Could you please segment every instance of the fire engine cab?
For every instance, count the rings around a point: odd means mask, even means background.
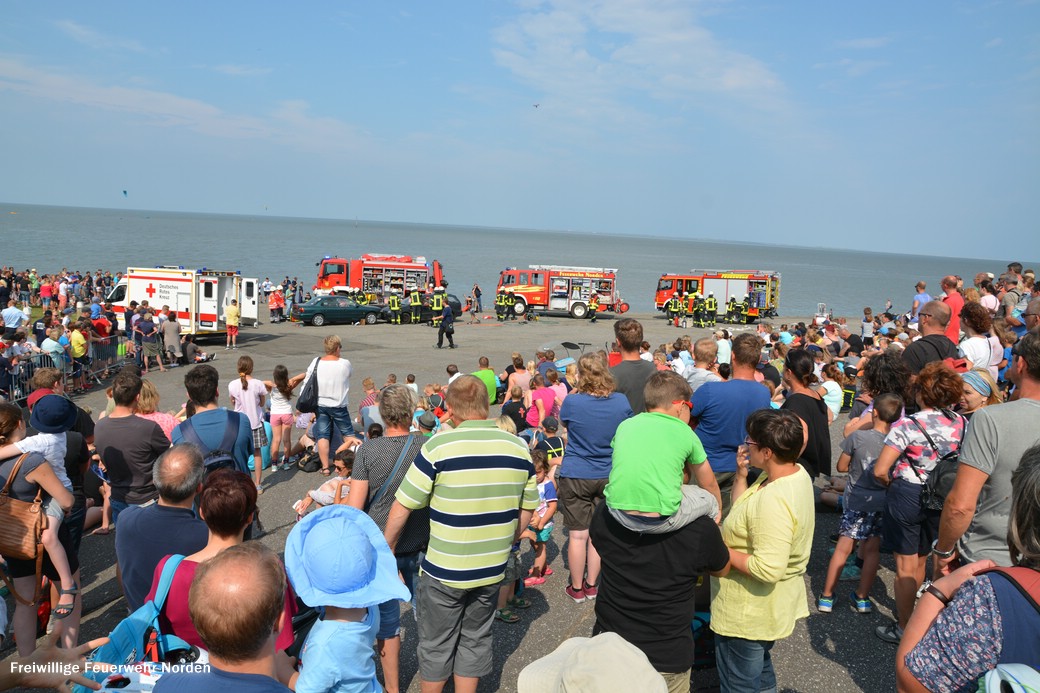
[[[500,273],[498,289],[512,289],[516,300],[512,307],[516,315],[523,315],[530,309],[538,309],[549,312],[565,312],[576,318],[581,319],[587,317],[589,296],[594,292],[599,296],[599,311],[624,313],[630,308],[620,297],[616,284],[617,269],[607,268],[575,267],[551,265],[533,265],[526,269],[507,268]]]
[[[130,267],[107,297],[117,314],[124,314],[131,301],[148,302],[150,308],[157,312],[164,306],[169,306],[171,312],[175,312],[183,334],[202,335],[226,333],[226,325],[223,320],[224,311],[233,299],[238,301],[241,314],[241,325],[258,325],[258,283],[256,278],[244,278],[238,271],[222,271],[206,269],[187,269],[182,266],[159,266],[151,268]]]
[[[779,272],[763,270],[701,270],[695,269],[683,274],[665,274],[660,277],[655,296],[655,307],[663,312],[674,291],[681,297],[687,292],[691,296],[696,292],[705,298],[710,292],[716,298],[720,313],[724,313],[727,303],[732,295],[740,303],[747,295],[749,304],[748,321],[760,317],[776,317],[778,308],[781,276]]]
[[[326,256],[317,263],[318,270],[316,283],[312,292],[317,295],[327,295],[349,287],[360,289],[371,298],[385,301],[393,290],[404,296],[413,286],[427,291],[438,285],[446,286],[441,265],[438,261],[427,262],[426,257],[383,254],[365,254],[355,260]]]

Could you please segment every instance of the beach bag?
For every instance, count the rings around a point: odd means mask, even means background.
[[[306,380],[297,401],[296,406],[297,410],[303,413],[313,413],[317,412],[318,406],[318,386],[317,382],[318,376],[317,370],[320,357],[313,360],[311,374]]]
[[[38,489],[35,501],[23,501],[12,498],[9,493],[11,485],[16,478],[28,453],[20,456],[14,464],[3,488],[0,492],[0,555],[10,558],[36,562],[35,581],[36,585],[32,601],[25,600],[15,589],[6,572],[1,573],[8,588],[18,601],[32,607],[41,595],[42,564],[44,553],[42,542],[42,533],[48,524],[42,508],[42,489]]]
[[[921,507],[928,510],[941,511],[944,505],[945,499],[952,489],[959,464],[959,449],[952,450],[944,455],[940,456],[938,448],[924,427],[912,416],[906,417],[915,424],[925,437],[928,443],[939,459],[927,478],[922,485],[921,494]],[[920,474],[911,462],[910,467],[914,474],[921,478]],[[947,416],[951,419],[958,415],[944,411]]]
[[[319,471],[322,467],[320,457],[318,453],[315,451],[305,455],[298,461],[297,465],[300,470],[306,473],[313,473]]]
[[[109,642],[93,651],[87,658],[88,665],[84,673],[86,677],[99,683],[104,681],[110,674],[104,666],[93,667],[88,664],[124,667],[140,662],[182,664],[196,661],[200,655],[199,650],[176,636],[162,633],[160,629],[159,617],[171,586],[174,574],[184,557],[180,555],[175,555],[166,560],[158,583],[154,599],[146,603],[118,624],[109,635]],[[90,689],[78,684],[74,689],[74,693],[87,693]]]

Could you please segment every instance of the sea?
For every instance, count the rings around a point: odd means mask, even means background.
[[[977,271],[1000,273],[1012,259],[1034,268],[1025,258],[989,260],[646,236],[430,224],[84,208],[0,203],[0,264],[52,274],[61,269],[124,271],[129,267],[166,265],[239,271],[245,276],[276,279],[297,277],[309,288],[316,279],[316,263],[326,256],[355,257],[367,252],[419,256],[442,262],[450,291],[463,297],[476,282],[487,295],[492,294],[502,268],[544,264],[617,268],[619,292],[635,312],[653,312],[654,294],[660,275],[699,269],[749,269],[781,272],[780,316],[812,316],[821,302],[836,316],[858,317],[867,305],[879,313],[890,299],[896,311],[906,312],[912,303],[916,281],[925,280],[931,293],[939,293],[939,279],[948,274],[961,275],[969,286]]]

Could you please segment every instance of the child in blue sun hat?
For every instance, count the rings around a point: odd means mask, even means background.
[[[411,595],[398,576],[396,561],[377,525],[365,512],[349,506],[336,505],[324,507],[304,517],[290,532],[285,549],[286,572],[296,593],[305,604],[318,608],[322,613],[307,637],[301,652],[301,669],[295,684],[296,693],[326,692],[333,693],[379,692],[383,690],[377,679],[372,649],[379,626],[379,604],[393,599],[408,601]]]

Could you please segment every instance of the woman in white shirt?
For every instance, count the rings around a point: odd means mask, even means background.
[[[292,400],[294,396],[294,388],[302,381],[304,373],[289,379],[287,368],[279,363],[274,369],[272,380],[263,382],[270,395],[270,421],[272,429],[272,439],[271,452],[272,460],[271,471],[277,471],[281,468],[288,470],[290,466],[292,428],[295,422]],[[284,454],[279,456],[279,449],[284,449]]]
[[[238,360],[237,367],[239,378],[230,382],[228,388],[229,395],[236,411],[247,416],[251,426],[254,451],[254,478],[258,493],[262,493],[261,479],[262,475],[262,448],[268,445],[264,422],[263,410],[266,394],[266,389],[263,383],[251,377],[254,365],[250,356],[241,356]]]
[[[965,336],[959,346],[962,356],[971,363],[971,369],[986,370],[995,381],[998,375],[998,366],[1003,358],[1003,348],[999,339],[990,333],[992,326],[992,320],[987,310],[979,303],[966,303],[960,311],[961,326]]]

